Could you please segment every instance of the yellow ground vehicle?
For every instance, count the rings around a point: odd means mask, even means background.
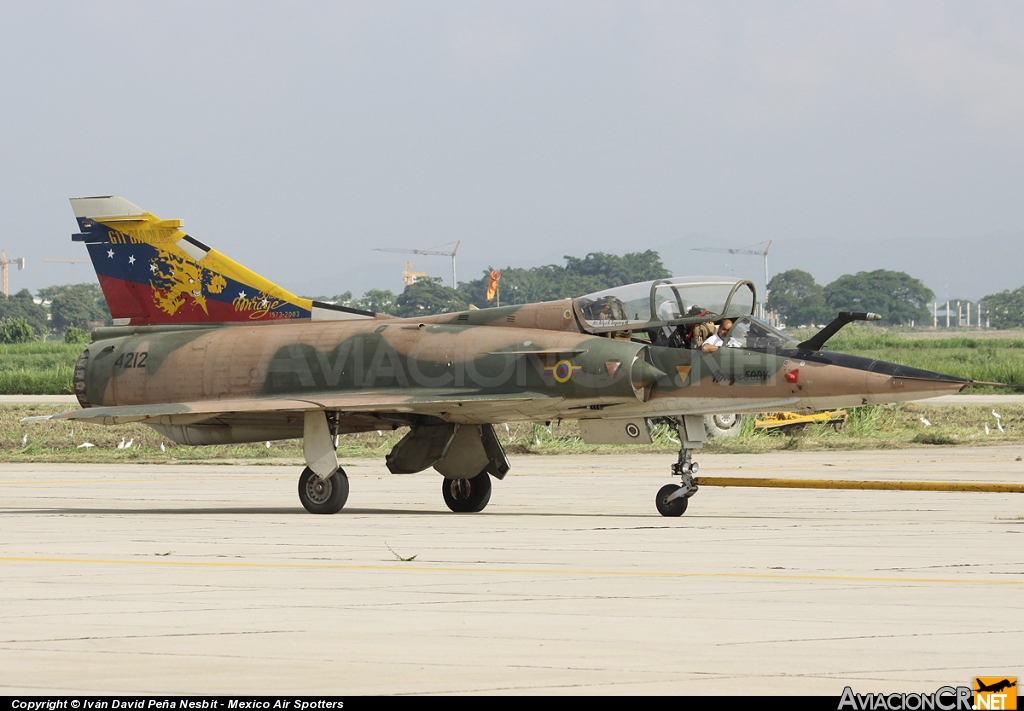
[[[792,412],[786,412],[766,413],[759,416],[755,421],[755,428],[762,429],[771,429],[800,424],[823,424],[836,422],[841,423],[846,421],[848,414],[846,410],[833,410],[808,415]]]

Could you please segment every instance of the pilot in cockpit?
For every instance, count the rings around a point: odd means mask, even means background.
[[[723,346],[731,348],[737,348],[743,345],[740,341],[732,337],[727,337],[733,326],[733,321],[730,319],[723,319],[717,331],[705,340],[701,348],[702,351],[708,353],[716,351]]]

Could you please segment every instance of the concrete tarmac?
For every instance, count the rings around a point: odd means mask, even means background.
[[[1024,395],[1018,394],[955,394],[915,401],[920,404],[950,406],[955,405],[990,405],[995,406],[1024,405]],[[71,395],[0,395],[0,405],[51,405],[56,408],[77,409],[79,405],[75,396]]]
[[[306,514],[296,499],[297,467],[0,464],[0,694],[95,693],[227,693],[318,694],[502,693],[839,694],[847,684],[857,692],[931,692],[942,685],[968,684],[974,675],[1024,677],[1024,495],[702,488],[680,519],[660,518],[653,504],[671,456],[518,456],[482,514],[452,514],[443,505],[438,474],[390,476],[381,461],[346,462],[352,492],[344,512],[330,517]],[[698,456],[702,475],[1023,482],[1024,446],[855,452]]]

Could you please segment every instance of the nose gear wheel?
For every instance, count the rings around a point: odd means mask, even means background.
[[[686,510],[688,503],[688,498],[680,497],[669,499],[672,495],[681,490],[681,486],[674,484],[669,484],[662,487],[658,492],[656,499],[656,505],[659,512],[662,516],[671,517],[677,517],[682,515]]]

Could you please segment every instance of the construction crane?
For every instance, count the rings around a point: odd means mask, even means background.
[[[406,286],[410,286],[420,278],[429,276],[427,273],[419,272],[412,272],[412,262],[407,259],[405,270],[402,275],[404,281]]]
[[[19,270],[25,269],[26,260],[23,258],[19,258],[8,260],[6,251],[0,251],[0,273],[2,273],[2,291],[5,296],[9,296],[9,280],[8,282],[9,267],[16,264]]]
[[[767,310],[768,272],[768,254],[773,241],[771,239],[766,242],[763,241],[743,248],[730,249],[732,248],[694,248],[690,251],[699,251],[738,254],[743,254],[763,256],[764,262],[764,277],[765,289],[764,293],[765,307]],[[750,248],[755,247],[763,244],[767,244],[763,250],[755,250]]]
[[[92,261],[89,259],[77,258],[45,258],[41,261],[45,262],[58,263],[89,263]]]
[[[456,254],[462,240],[451,242],[439,246],[443,247],[452,244],[456,245],[449,251],[444,251],[436,249],[429,249],[425,250],[417,249],[387,248],[374,248],[374,251],[428,255],[433,256],[447,256],[451,258],[452,266],[452,288],[457,288],[456,271]]]

